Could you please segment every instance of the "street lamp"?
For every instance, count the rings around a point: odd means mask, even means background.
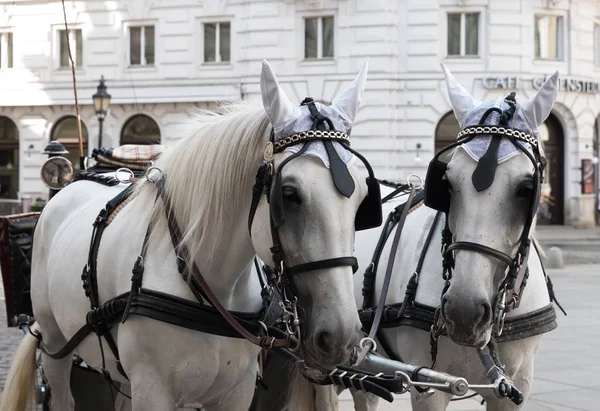
[[[95,112],[98,118],[99,124],[99,132],[98,149],[102,148],[102,138],[103,122],[105,118],[109,108],[110,103],[111,95],[106,92],[107,89],[105,85],[103,76],[101,76],[100,83],[97,88],[97,92],[92,96]]]

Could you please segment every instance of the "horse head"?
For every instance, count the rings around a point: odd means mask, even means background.
[[[307,99],[300,105],[292,103],[280,85],[271,67],[264,61],[261,76],[261,90],[263,105],[272,126],[270,141],[274,147],[267,145],[264,162],[272,171],[273,182],[268,186],[270,191],[258,204],[251,227],[252,242],[259,257],[269,265],[287,274],[281,277],[287,300],[297,299],[301,328],[302,352],[304,358],[309,364],[327,366],[345,362],[356,342],[361,327],[353,294],[353,270],[357,267],[353,255],[355,230],[381,224],[381,210],[379,193],[371,189],[374,178],[368,164],[369,176],[355,164],[357,157],[366,162],[359,154],[350,149],[348,139],[365,85],[367,70],[366,62],[353,82],[327,106]],[[320,133],[327,134],[327,139],[310,139]],[[368,210],[370,204],[376,208]]]
[[[518,306],[526,279],[526,266],[531,237],[534,230],[541,183],[544,176],[545,159],[537,129],[549,115],[556,99],[558,88],[558,73],[553,74],[532,98],[520,104],[515,101],[515,94],[481,102],[476,100],[460,85],[447,68],[443,66],[452,108],[461,128],[458,142],[450,146],[455,149],[438,153],[429,167],[438,166],[438,183],[442,190],[429,199],[433,206],[446,213],[444,251],[446,290],[442,298],[441,311],[449,337],[458,344],[481,347],[488,343],[494,330],[500,333],[505,312]],[[429,191],[435,177],[428,175]],[[446,162],[440,172],[439,165],[445,155]]]

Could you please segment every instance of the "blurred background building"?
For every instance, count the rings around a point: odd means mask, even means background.
[[[379,177],[399,181],[412,172],[424,176],[429,159],[436,150],[455,139],[458,130],[445,90],[440,62],[445,62],[464,86],[479,100],[518,92],[517,100],[531,97],[547,76],[559,69],[562,87],[554,111],[541,131],[550,165],[539,222],[580,226],[593,226],[598,206],[597,170],[600,98],[600,2],[589,0],[92,0],[80,1],[66,0],[69,39],[75,63],[86,151],[98,146],[99,124],[91,100],[103,75],[112,101],[103,126],[102,145],[107,147],[130,143],[172,143],[178,138],[177,126],[198,108],[209,108],[229,99],[259,99],[260,62],[265,57],[272,65],[289,96],[299,103],[306,95],[328,103],[351,80],[366,57],[370,58],[366,93],[353,130],[353,145],[369,157]],[[0,198],[48,195],[38,176],[45,156],[40,154],[50,140],[60,140],[77,160],[76,120],[61,1],[0,0]]]

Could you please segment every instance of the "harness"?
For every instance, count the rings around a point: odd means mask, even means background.
[[[331,173],[336,187],[344,196],[350,197],[354,191],[354,182],[345,164],[339,157],[332,142],[341,143],[341,147],[354,153],[365,165],[368,171],[367,184],[369,192],[357,212],[355,224],[357,230],[372,228],[381,224],[382,216],[379,186],[370,165],[364,157],[351,148],[348,135],[335,129],[331,120],[320,113],[312,99],[308,98],[301,103],[308,106],[313,120],[312,129],[275,141],[273,131],[264,153],[264,160],[256,174],[256,181],[252,190],[252,200],[248,221],[249,232],[261,196],[265,194],[269,205],[271,226],[273,266],[265,265],[267,284],[259,277],[262,287],[263,306],[259,312],[249,313],[230,311],[224,308],[209,286],[196,264],[191,260],[189,251],[181,242],[182,232],[175,218],[170,199],[164,187],[167,176],[162,174],[157,178],[151,175],[152,167],[146,171],[145,178],[157,188],[156,201],[162,201],[175,254],[178,273],[189,286],[197,301],[192,301],[143,287],[144,262],[153,225],[150,220],[145,234],[141,250],[132,270],[131,290],[101,304],[98,295],[97,258],[102,236],[114,216],[136,193],[136,185],[132,183],[105,205],[94,222],[88,260],[81,276],[85,293],[90,300],[90,310],[86,316],[86,323],[58,352],[50,352],[39,333],[34,334],[39,341],[39,348],[53,359],[63,358],[70,354],[82,340],[92,333],[97,334],[102,354],[102,372],[110,381],[110,376],[105,369],[102,339],[106,341],[116,359],[119,372],[127,378],[121,366],[117,346],[110,331],[114,325],[125,322],[130,315],[138,315],[190,329],[231,338],[244,338],[263,349],[284,348],[294,351],[298,349],[301,339],[301,322],[296,305],[297,295],[292,276],[311,271],[350,265],[355,273],[358,267],[355,256],[338,257],[289,266],[277,231],[285,222],[282,191],[282,170],[285,165],[305,152],[313,141],[323,141],[329,157]],[[286,158],[275,168],[273,154],[298,143],[305,143],[302,149]],[[78,179],[93,179],[108,185],[118,184],[115,180],[94,178],[89,172],[84,172]]]
[[[529,159],[534,168],[533,181],[533,191],[530,199],[528,211],[516,254],[512,256],[482,244],[463,241],[454,242],[447,218],[442,235],[443,277],[445,284],[442,296],[449,288],[455,262],[454,258],[457,251],[469,251],[487,255],[507,265],[506,273],[498,288],[494,309],[494,321],[496,334],[501,336],[505,314],[519,307],[523,291],[526,285],[529,273],[527,268],[528,258],[531,247],[531,228],[538,208],[546,161],[538,146],[537,138],[523,131],[510,128],[509,123],[516,109],[515,92],[511,92],[504,100],[510,108],[503,110],[497,107],[492,107],[485,111],[480,120],[478,125],[466,127],[458,134],[457,141],[441,150],[431,161],[427,172],[425,188],[425,205],[448,215],[450,208],[450,185],[444,177],[450,157],[451,150],[470,141],[477,136],[489,134],[492,138],[488,148],[484,155],[480,158],[476,168],[472,175],[472,184],[479,193],[490,187],[494,180],[498,163],[497,156],[501,139],[506,138]],[[500,113],[498,125],[484,126],[486,119],[493,112]],[[533,154],[522,145],[518,141],[526,142],[531,146]]]
[[[557,327],[553,301],[563,310],[556,299],[551,281],[542,265],[551,302],[548,306],[523,315],[505,319],[505,315],[519,306],[528,276],[527,264],[531,242],[531,229],[539,201],[540,191],[546,160],[540,152],[536,138],[525,132],[509,128],[508,124],[516,108],[515,93],[511,93],[505,100],[510,107],[505,111],[493,106],[483,114],[479,125],[464,128],[458,135],[457,141],[438,152],[429,165],[424,190],[415,195],[412,191],[407,202],[396,207],[389,215],[384,225],[371,262],[365,271],[362,290],[363,304],[359,316],[365,329],[370,330],[369,337],[376,335],[379,343],[390,358],[402,361],[394,355],[379,329],[406,325],[430,332],[431,355],[434,368],[437,356],[437,342],[440,335],[446,334],[441,307],[433,307],[415,302],[422,265],[441,217],[445,213],[445,226],[442,232],[443,278],[445,282],[442,297],[449,288],[453,270],[455,253],[459,251],[478,252],[494,258],[507,265],[507,272],[499,286],[494,309],[494,334],[489,346],[477,351],[487,372],[494,368],[495,372],[489,372],[487,376],[507,376],[496,353],[496,343],[522,339],[548,332]],[[534,189],[526,221],[515,257],[481,244],[470,242],[453,242],[453,236],[448,225],[448,214],[450,210],[449,183],[443,178],[454,148],[484,134],[489,134],[493,136],[487,151],[481,158],[472,176],[472,183],[478,192],[489,188],[493,182],[497,165],[497,153],[501,138],[506,136],[534,165]],[[397,240],[404,220],[398,216],[417,207],[422,202],[437,211],[424,243],[416,268],[407,285],[404,301],[385,306],[385,298],[380,298],[379,303],[374,307],[373,294],[379,261],[384,247],[393,230],[397,229],[387,265],[394,263]],[[493,111],[501,113],[498,126],[484,126],[485,120]],[[515,387],[508,396],[517,403],[522,400],[522,396]],[[533,155],[517,141],[529,143],[533,150]],[[389,266],[384,278],[384,287],[388,286]],[[387,290],[382,290],[383,297]]]

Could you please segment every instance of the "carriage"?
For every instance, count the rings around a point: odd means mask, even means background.
[[[498,357],[497,343],[505,328],[515,331],[535,349],[540,335],[556,327],[551,297],[540,298],[529,318],[505,318],[508,311],[518,313],[527,280],[537,292],[548,284],[542,270],[533,274],[527,269],[532,227],[543,170],[543,157],[534,136],[508,127],[517,108],[514,95],[488,106],[469,99],[447,70],[446,77],[453,106],[464,127],[454,148],[490,135],[489,150],[480,153],[471,183],[478,192],[491,188],[498,164],[499,139],[506,137],[510,148],[507,159],[523,153],[521,166],[534,171],[517,194],[527,206],[517,230],[515,254],[472,241],[456,241],[447,218],[442,236],[443,254],[427,264],[427,251],[441,215],[448,216],[451,208],[446,176],[451,159],[445,149],[431,162],[424,191],[410,181],[397,186],[382,202],[404,195],[402,203],[394,205],[380,233],[382,220],[380,186],[366,158],[350,147],[348,136],[366,79],[366,64],[348,89],[326,106],[307,98],[298,106],[289,102],[266,61],[260,78],[265,116],[245,106],[207,121],[207,131],[221,137],[233,129],[242,136],[239,141],[214,143],[207,137],[188,139],[139,173],[119,168],[87,168],[73,177],[72,168],[60,157],[50,159],[46,170],[56,190],[74,179],[88,182],[72,184],[51,203],[57,213],[70,202],[83,209],[81,230],[93,221],[94,230],[76,239],[85,265],[81,278],[86,296],[72,304],[86,313],[84,321],[60,318],[77,309],[59,307],[60,315],[42,307],[46,324],[61,321],[70,334],[52,343],[52,325],[41,332],[34,319],[30,295],[52,299],[52,290],[39,291],[30,281],[34,231],[41,213],[30,213],[5,217],[0,221],[2,270],[6,296],[8,326],[18,326],[27,333],[23,345],[30,359],[39,345],[45,357],[37,400],[48,407],[48,384],[61,387],[53,397],[63,410],[69,407],[72,392],[77,410],[113,410],[116,390],[131,383],[134,409],[170,409],[183,403],[146,378],[147,374],[172,376],[173,363],[156,369],[149,361],[165,353],[147,345],[148,353],[116,340],[113,326],[126,327],[125,338],[139,338],[136,347],[144,342],[139,323],[156,328],[153,335],[189,361],[189,349],[199,341],[249,371],[241,378],[208,355],[194,363],[208,375],[208,387],[191,387],[187,370],[177,369],[175,383],[206,399],[211,411],[249,406],[256,385],[260,386],[264,353],[274,349],[285,354],[306,380],[314,384],[352,389],[355,395],[373,395],[392,401],[392,394],[409,392],[421,401],[447,402],[453,396],[465,396],[470,388],[490,393],[490,397],[521,404],[525,398]],[[250,236],[244,244],[223,236],[241,231],[236,225],[210,234],[226,248],[239,248],[239,262],[229,252],[220,267],[235,259],[236,281],[243,283],[244,306],[227,294],[237,286],[215,280],[211,288],[201,273],[212,272],[211,263],[198,269],[194,256],[205,251],[196,237],[207,236],[196,213],[210,215],[216,204],[229,209],[232,225],[244,214],[243,231]],[[482,311],[473,314],[456,302],[470,296],[459,268],[464,263],[456,254],[465,250],[503,264],[505,273],[495,294],[479,298]],[[418,257],[417,268],[403,286],[394,288],[392,273],[403,275],[395,260],[404,251],[400,236],[408,214],[425,203],[436,215],[428,229],[415,225],[428,239],[408,252]],[[448,338],[472,349],[483,365],[474,374],[480,383],[472,384],[448,371]],[[351,295],[352,271],[359,269],[351,241],[335,247],[331,238],[352,238],[346,226],[357,232],[357,244],[365,240],[363,254],[375,252],[364,275],[362,308],[358,311]],[[222,177],[219,163],[209,162],[201,176],[185,175],[194,164],[198,141],[218,159],[239,173],[202,193],[191,190],[195,184]],[[440,290],[429,305],[417,302],[427,274],[423,266],[436,262],[444,267]],[[165,279],[152,273],[170,263],[186,298],[142,287],[142,280],[159,285]],[[539,100],[531,99],[536,118],[526,127],[536,129],[554,101],[545,94],[556,89],[556,75],[542,87]],[[131,291],[114,296],[101,288],[111,272],[123,272],[125,265],[132,274],[113,289],[131,283]],[[433,365],[414,351],[405,364],[394,342],[424,348],[422,337],[431,338]],[[252,187],[251,199],[242,210],[222,202],[228,198],[217,190],[239,193],[242,182]],[[310,216],[297,216],[304,199],[322,196],[333,205]],[[317,191],[305,193],[291,183],[311,177],[324,182],[331,193]],[[128,225],[132,207],[143,200],[152,207],[142,213],[144,225]],[[126,249],[109,248],[125,233],[141,233]],[[85,202],[98,185],[106,186],[93,210],[85,210]],[[298,240],[290,226],[304,225],[315,248]],[[62,252],[60,234],[56,243],[50,238],[37,239],[43,248]],[[421,334],[393,336],[395,327],[404,322]],[[42,253],[57,271],[81,271]],[[211,364],[227,376],[215,394]],[[58,277],[66,291],[78,289],[69,298],[84,294],[80,284],[73,285]],[[205,210],[198,206],[203,198],[214,196],[218,200]],[[103,232],[109,224],[126,226],[124,233]],[[367,334],[359,340],[356,333],[359,313]],[[500,125],[484,125],[489,113],[500,116]],[[199,234],[177,224],[183,214]],[[376,283],[377,265],[388,265],[383,279]],[[397,291],[398,306],[389,305],[388,289]],[[40,230],[61,232],[47,218]],[[357,158],[364,163],[368,175],[359,173],[353,163]],[[71,352],[90,335],[80,357]],[[148,254],[148,249],[159,244],[166,254]],[[315,306],[302,297],[307,293],[324,304]],[[479,108],[480,124],[472,125],[474,108]],[[258,290],[247,280],[257,275],[261,283]],[[523,353],[508,361],[533,361]],[[229,352],[220,352],[224,340],[233,346]],[[302,190],[323,190],[316,185],[303,184]],[[70,375],[70,389],[57,383]],[[307,253],[291,254],[289,243]],[[175,187],[188,176],[191,186]],[[173,203],[185,198],[187,206],[179,208]],[[289,156],[275,163],[274,157],[284,152]],[[217,259],[220,250],[213,248],[208,255]],[[394,258],[381,258],[386,247]],[[386,356],[375,354],[378,342]],[[258,153],[260,167],[252,179]],[[448,311],[438,309],[440,296]],[[282,175],[284,165],[293,178]],[[170,283],[170,292],[181,291]],[[169,353],[168,361],[180,361]],[[395,229],[394,241],[386,242]],[[331,246],[331,255],[321,252]],[[176,329],[177,338],[167,338]],[[217,144],[233,145],[224,149]]]

